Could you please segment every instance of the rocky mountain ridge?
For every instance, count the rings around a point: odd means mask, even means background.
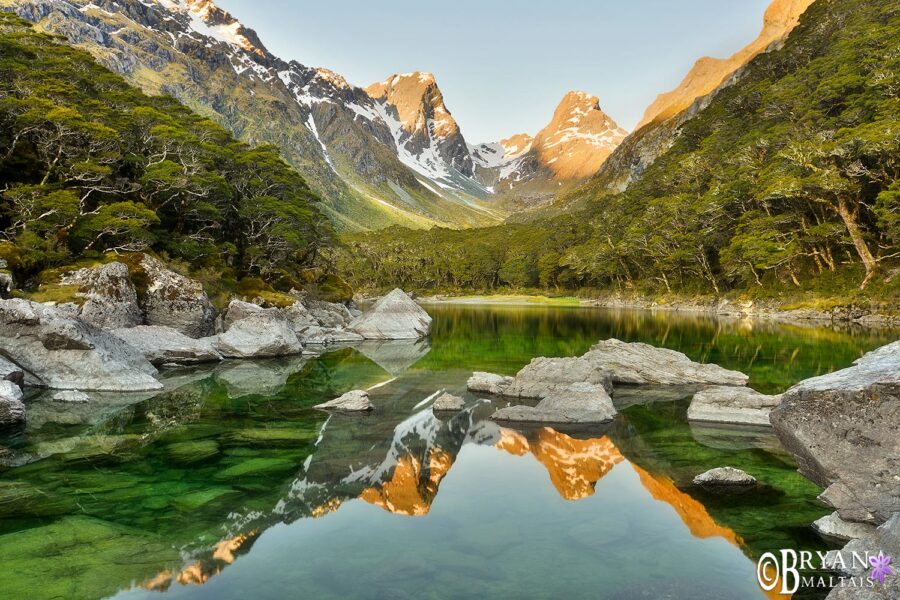
[[[148,93],[168,93],[200,113],[209,116],[251,144],[274,144],[323,199],[326,211],[339,230],[378,229],[395,223],[414,228],[435,226],[464,227],[494,224],[507,215],[495,200],[494,180],[505,181],[504,190],[524,181],[545,183],[558,175],[556,170],[544,168],[552,156],[533,153],[514,167],[485,171],[448,109],[433,74],[421,72],[394,75],[363,90],[332,71],[283,60],[269,52],[256,33],[211,0],[73,0],[67,3],[50,0],[0,0],[0,6],[36,23],[38,28],[67,38],[73,44],[88,50],[105,66],[121,74]],[[596,156],[586,162],[598,164]]]

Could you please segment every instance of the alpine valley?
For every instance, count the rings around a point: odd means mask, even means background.
[[[511,211],[545,203],[562,187],[587,179],[627,134],[602,112],[597,97],[575,91],[564,96],[548,125],[534,136],[519,134],[497,143],[469,144],[446,104],[433,74],[425,72],[396,74],[362,89],[349,83],[338,73],[281,59],[269,52],[257,34],[209,0],[1,0],[1,5],[36,23],[40,29],[57,34],[92,53],[98,61],[150,94],[168,93],[251,144],[274,144],[324,201],[324,207],[338,231],[372,230],[395,224],[414,228],[482,226],[501,222]]]

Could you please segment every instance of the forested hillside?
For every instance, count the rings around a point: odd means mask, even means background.
[[[95,62],[91,55],[33,30],[30,23],[0,11],[0,227],[3,236],[0,252],[19,282],[33,281],[42,270],[105,254],[149,250],[189,263],[191,268],[236,279],[251,276],[288,286],[310,276],[310,269],[321,266],[320,250],[330,241],[331,231],[305,181],[269,147],[253,148],[234,139],[219,126],[196,115],[171,98],[147,96]]]
[[[895,294],[900,276],[895,276],[900,255],[900,45],[900,6],[894,0],[817,0],[781,48],[756,57],[735,85],[721,89],[706,109],[684,123],[674,145],[623,193],[612,195],[597,183],[582,189],[584,210],[542,222],[466,231],[411,232],[399,229],[349,237],[350,250],[342,265],[356,283],[397,284],[421,289],[488,290],[504,287],[575,290],[581,288],[720,294],[735,290],[755,293],[802,290],[845,294],[864,286],[870,293]]]

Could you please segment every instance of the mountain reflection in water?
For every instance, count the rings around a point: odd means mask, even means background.
[[[826,511],[814,500],[819,490],[800,476],[770,431],[689,425],[684,418],[691,390],[621,389],[613,396],[621,415],[607,427],[578,430],[556,427],[501,427],[488,419],[499,404],[465,392],[465,381],[474,369],[513,374],[533,357],[583,354],[593,342],[610,336],[662,345],[748,373],[755,388],[777,392],[794,381],[848,365],[863,352],[888,341],[890,334],[723,322],[706,319],[546,308],[429,307],[435,319],[431,342],[370,344],[330,350],[321,356],[254,362],[227,362],[211,368],[170,372],[163,393],[126,396],[99,393],[86,405],[59,405],[42,396],[28,398],[28,427],[0,436],[0,594],[4,597],[95,599],[111,596],[192,598],[375,597],[581,597],[762,598],[755,581],[755,557],[777,548],[825,549],[807,526]],[[748,470],[764,484],[755,492],[737,497],[709,495],[690,483],[697,473],[725,464]],[[310,407],[358,387],[369,389],[377,410],[371,415],[325,414]],[[425,400],[441,389],[467,398],[465,411],[435,415]]]

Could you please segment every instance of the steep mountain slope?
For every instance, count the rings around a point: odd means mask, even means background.
[[[580,182],[595,174],[609,156],[628,134],[600,109],[598,97],[579,91],[571,91],[565,95],[558,105],[550,122],[532,138],[527,134],[519,134],[500,142],[481,144],[470,148],[476,167],[476,177],[493,191],[514,199],[521,205],[532,207],[551,200],[561,186]]]
[[[210,120],[197,115],[170,97],[148,96],[93,60],[91,55],[35,31],[28,22],[0,10],[0,134],[0,256],[17,281],[26,285],[42,280],[45,271],[81,260],[102,261],[105,253],[156,251],[204,273],[217,289],[246,277],[283,282],[284,288],[301,287],[329,269],[318,254],[331,241],[332,231],[319,209],[320,202],[303,180],[271,147],[253,148],[239,141]]]
[[[214,119],[247,142],[276,144],[286,159],[302,173],[326,202],[326,210],[341,229],[373,229],[397,223],[418,228],[434,225],[467,226],[496,222],[502,216],[477,202],[486,190],[470,182],[437,184],[405,163],[428,161],[417,154],[407,161],[395,134],[399,120],[396,107],[373,97],[328,70],[310,68],[294,61],[286,62],[268,52],[255,33],[208,0],[160,0],[145,3],[138,0],[109,0],[60,2],[49,0],[0,0],[0,7],[14,10],[47,31],[59,34],[95,55],[101,62],[151,94],[167,93]]]
[[[759,298],[838,296],[843,302],[887,302],[887,310],[895,310],[900,294],[900,217],[900,58],[896,41],[900,35],[900,7],[895,0],[818,0],[811,5],[782,45],[756,56],[715,93],[701,99],[675,119],[648,125],[625,141],[590,182],[573,195],[569,210],[539,223],[506,225],[474,231],[437,231],[426,239],[415,232],[397,233],[389,243],[369,236],[353,236],[345,268],[360,284],[385,281],[413,288],[485,290],[505,287],[580,290],[587,288],[650,293],[724,294],[731,291]],[[632,180],[623,193],[602,184],[605,176],[611,181]],[[616,180],[612,167],[621,168],[627,175]],[[618,158],[627,153],[641,166]]]
[[[784,39],[797,25],[801,16],[814,0],[773,0],[765,13],[762,31],[754,41],[727,59],[701,58],[677,88],[670,92],[662,94],[648,107],[642,120],[633,132],[623,140],[589,180],[582,186],[562,191],[552,206],[532,213],[513,215],[510,220],[522,222],[535,221],[577,210],[590,198],[624,191],[630,183],[640,179],[647,168],[676,142],[682,125],[705,109],[718,92],[734,84],[743,77],[748,62],[765,51],[779,48]]]
[[[734,72],[776,42],[782,41],[799,22],[799,18],[814,0],[774,0],[765,12],[763,28],[757,38],[727,59],[703,57],[698,60],[679,85],[674,90],[659,95],[647,109],[636,130],[649,123],[670,118],[690,107],[698,97],[707,95],[716,89]]]

